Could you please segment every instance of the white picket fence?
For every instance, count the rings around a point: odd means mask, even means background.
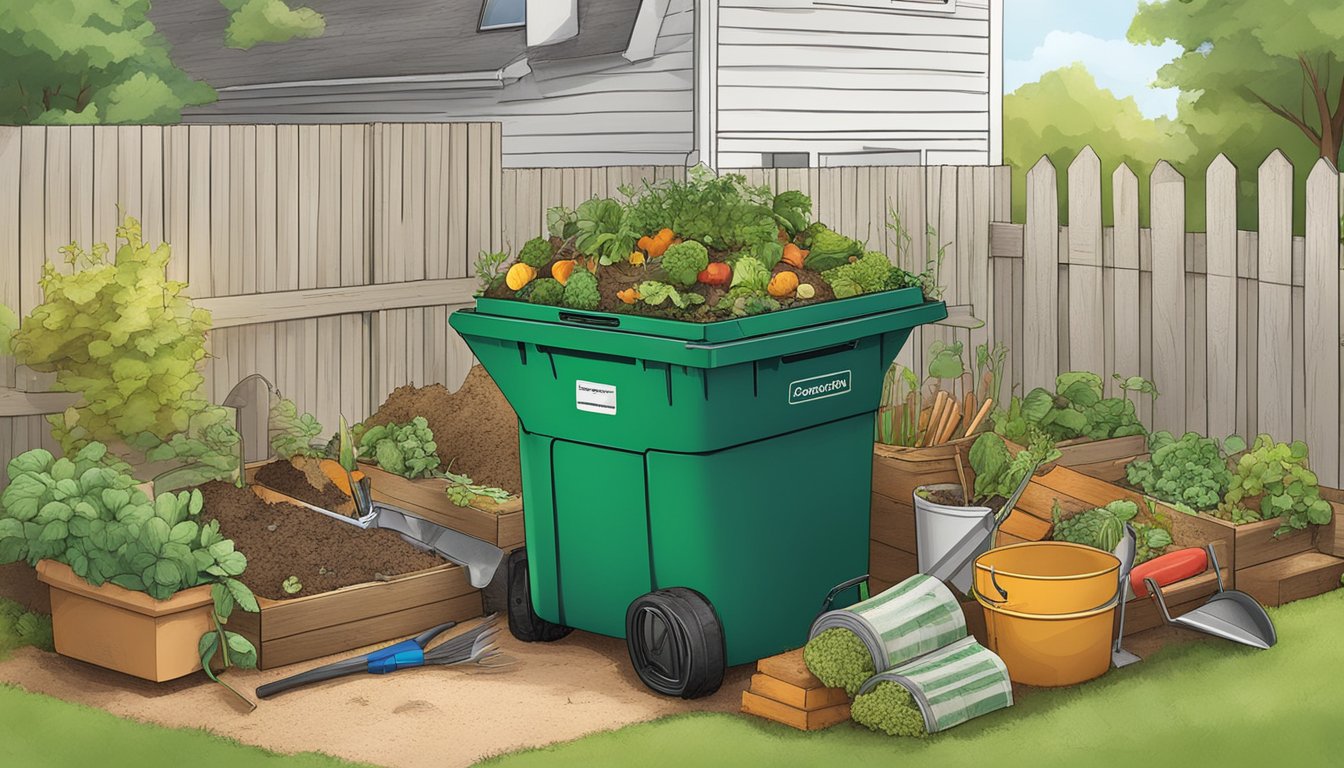
[[[1341,419],[1341,176],[1328,160],[1319,160],[1306,178],[1305,236],[1293,236],[1293,165],[1277,150],[1258,168],[1258,231],[1237,230],[1238,169],[1221,154],[1206,170],[1207,232],[1186,232],[1186,180],[1171,164],[1159,162],[1150,176],[1150,228],[1139,228],[1139,179],[1123,164],[1112,174],[1114,226],[1103,227],[1101,161],[1086,147],[1067,168],[1069,225],[1059,226],[1057,171],[1045,157],[1028,173],[1026,224],[994,223],[990,237],[995,289],[991,333],[1011,348],[1009,380],[1022,387],[1050,386],[1057,372],[1083,369],[1152,379],[1161,393],[1150,413],[1146,402],[1140,407],[1155,428],[1220,436],[1268,433],[1281,440],[1303,439],[1311,448],[1311,463],[1324,482],[1336,485],[1344,474]]]

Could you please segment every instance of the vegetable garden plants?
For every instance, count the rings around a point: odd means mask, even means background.
[[[718,176],[696,167],[685,182],[669,180],[621,190],[629,202],[594,198],[571,210],[561,207],[548,210],[548,238],[537,237],[522,245],[515,262],[505,269],[506,255],[485,254],[478,264],[483,296],[579,310],[627,313],[695,322],[712,322],[895,289],[921,287],[921,277],[892,264],[888,256],[809,219],[813,202],[796,190],[774,194],[766,187],[750,186],[742,175]]]

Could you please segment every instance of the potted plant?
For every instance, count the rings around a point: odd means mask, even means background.
[[[24,560],[38,568],[39,578],[51,587],[54,641],[59,653],[156,682],[178,678],[203,667],[211,678],[219,681],[212,667],[254,667],[257,653],[248,639],[222,628],[236,607],[255,612],[258,606],[250,590],[238,579],[248,562],[220,532],[218,522],[201,523],[202,497],[198,490],[150,497],[137,485],[127,465],[111,456],[103,444],[92,441],[73,454],[58,459],[44,449],[29,450],[8,464],[9,483],[0,500],[0,564]]]

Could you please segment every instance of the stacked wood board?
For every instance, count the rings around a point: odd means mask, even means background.
[[[843,688],[827,688],[808,671],[803,661],[802,650],[798,649],[780,655],[760,660],[750,686],[742,695],[742,712],[778,722],[800,730],[811,731],[824,729],[849,719],[850,713],[850,702]]]

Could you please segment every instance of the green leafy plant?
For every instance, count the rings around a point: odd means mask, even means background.
[[[705,269],[709,261],[705,246],[692,240],[688,240],[670,246],[661,258],[660,265],[671,283],[683,287],[689,287],[696,283],[698,273]]]
[[[743,289],[743,296],[747,292],[765,295],[771,275],[770,270],[758,259],[748,256],[744,256],[736,260],[730,285],[730,289]]]
[[[864,682],[875,674],[875,669],[869,649],[858,636],[849,630],[841,628],[830,628],[822,631],[808,641],[804,648],[803,658],[808,670],[826,686],[843,688],[852,697]]]
[[[704,297],[697,293],[679,291],[670,284],[653,281],[644,281],[638,285],[637,290],[640,296],[640,300],[650,305],[655,306],[668,302],[680,309],[684,309],[701,304],[705,301]]]
[[[976,377],[981,383],[986,399],[992,399],[994,403],[999,403],[1002,384],[1003,371],[1008,352],[1008,348],[1001,342],[995,342],[992,347],[989,343],[978,344],[976,348]]]
[[[479,296],[500,285],[504,282],[506,271],[503,266],[510,259],[506,251],[489,252],[482,250],[478,256],[474,266],[474,270],[479,282],[479,287],[476,295]]]
[[[203,401],[198,393],[204,379],[198,369],[206,356],[205,335],[210,326],[210,315],[183,295],[186,283],[167,279],[166,269],[171,253],[168,244],[152,247],[143,240],[139,222],[128,216],[116,231],[120,244],[110,261],[108,245],[100,243],[85,251],[73,243],[61,249],[70,272],[45,263],[40,281],[45,299],[21,324],[11,341],[15,360],[40,372],[55,372],[57,390],[80,393],[80,404],[48,418],[65,453],[72,454],[91,440],[114,445],[132,461],[143,459],[132,452],[148,452],[168,443],[171,447],[156,451],[156,458],[194,458],[223,478],[237,471],[236,454],[222,450],[237,441],[221,432],[232,431],[226,411]]]
[[[685,240],[694,240],[719,251],[736,251],[777,240],[779,227],[773,207],[775,200],[768,187],[750,185],[741,174],[716,175],[704,165],[689,169],[686,181],[664,180],[651,184],[645,181],[640,191],[628,186],[621,187],[621,192],[632,200],[626,216],[626,225],[629,230],[642,234],[655,233],[664,228],[670,229]]]
[[[563,301],[565,292],[565,285],[553,278],[538,278],[528,283],[524,290],[530,303],[554,306],[560,305]]]
[[[564,287],[563,304],[568,307],[583,310],[596,310],[600,302],[600,295],[596,276],[588,270],[578,266],[573,272]]]
[[[322,426],[311,413],[299,413],[296,403],[290,399],[281,397],[274,400],[270,409],[268,427],[271,452],[281,459],[288,460],[295,456],[318,457],[325,455],[325,451],[312,447],[312,441],[322,432]]]
[[[50,616],[30,611],[20,604],[7,598],[0,598],[0,659],[5,658],[11,651],[28,645],[48,652],[54,649]]]
[[[13,333],[18,326],[18,320],[12,309],[0,303],[0,355],[7,355],[11,354],[10,340]]]
[[[808,226],[808,217],[812,209],[812,200],[802,192],[789,190],[781,192],[775,195],[771,205],[775,220],[779,227],[784,229],[789,238],[793,238]]]
[[[432,431],[424,417],[416,416],[408,423],[403,424],[391,423],[369,427],[360,438],[359,455],[371,459],[384,470],[410,479],[431,477],[440,463],[436,452],[437,448]]]
[[[996,432],[1015,442],[1025,442],[1038,432],[1057,442],[1085,437],[1094,440],[1146,434],[1146,429],[1138,419],[1134,403],[1126,398],[1104,398],[1101,377],[1091,372],[1077,371],[1060,374],[1056,379],[1055,393],[1039,386],[1023,397],[1014,396],[1006,409],[998,409],[992,416]]]
[[[1317,476],[1309,469],[1307,445],[1299,440],[1289,444],[1275,441],[1268,435],[1257,436],[1250,450],[1241,455],[1236,464],[1229,488],[1215,514],[1238,523],[1279,518],[1281,522],[1275,536],[1303,529],[1312,524],[1323,525],[1332,520],[1332,506],[1320,496]]]
[[[887,290],[895,284],[910,282],[905,272],[891,263],[885,253],[878,251],[868,251],[856,260],[822,272],[822,276],[831,286],[837,298],[846,298],[856,295]]]
[[[445,488],[445,493],[453,504],[460,507],[471,507],[483,498],[498,503],[505,501],[511,496],[508,492],[499,488],[475,484],[471,477],[460,474],[455,474],[450,471],[446,471],[443,476],[448,482]]]
[[[972,445],[969,454],[969,461],[975,474],[974,489],[974,501],[981,502],[998,497],[1007,498],[1011,496],[1023,478],[1033,465],[1044,464],[1058,459],[1061,454],[1049,439],[1041,436],[1015,455],[1009,449],[1003,438],[991,431],[980,435]]]
[[[218,520],[203,524],[199,518],[204,503],[200,491],[161,494],[151,500],[139,489],[126,464],[113,458],[101,443],[90,442],[72,456],[58,459],[44,449],[33,449],[13,459],[7,468],[10,483],[0,498],[0,563],[51,559],[68,565],[75,574],[96,587],[107,582],[163,600],[182,590],[210,583],[215,629],[203,636],[198,648],[206,673],[219,682],[210,666],[217,652],[222,666],[254,667],[257,651],[243,636],[222,629],[236,605],[252,613],[258,610],[254,595],[239,579],[248,561],[219,531]]]
[[[592,198],[580,204],[574,213],[572,237],[576,249],[582,254],[597,257],[600,263],[606,265],[627,260],[634,247],[639,235],[626,221],[626,209],[619,201],[609,198]]]
[[[928,375],[932,378],[950,380],[959,379],[966,371],[963,355],[964,346],[961,341],[946,342],[941,339],[936,339],[930,343],[928,351],[929,360],[928,367]]]
[[[1232,474],[1228,466],[1228,455],[1245,449],[1244,443],[1239,437],[1230,436],[1220,445],[1219,441],[1190,432],[1177,439],[1170,432],[1160,431],[1148,436],[1149,458],[1135,461],[1126,466],[1126,480],[1150,496],[1175,505],[1184,511],[1193,512],[1213,510],[1231,486]]]
[[[545,239],[538,237],[527,241],[519,252],[518,261],[540,269],[551,261],[553,253],[550,243]]]
[[[297,594],[302,591],[303,585],[297,576],[292,575],[283,580],[281,587],[286,594],[292,595]]]
[[[1053,529],[1052,540],[1078,543],[1112,553],[1123,538],[1127,522],[1134,526],[1136,537],[1136,550],[1134,564],[1139,564],[1159,555],[1173,543],[1170,531],[1158,525],[1136,520],[1139,513],[1138,505],[1129,500],[1116,500],[1102,507],[1087,510],[1065,518],[1057,500],[1052,509]]]
[[[807,227],[798,237],[799,245],[809,251],[804,260],[804,266],[809,269],[822,272],[839,267],[862,255],[864,251],[863,243],[835,232],[821,222],[815,222]]]

